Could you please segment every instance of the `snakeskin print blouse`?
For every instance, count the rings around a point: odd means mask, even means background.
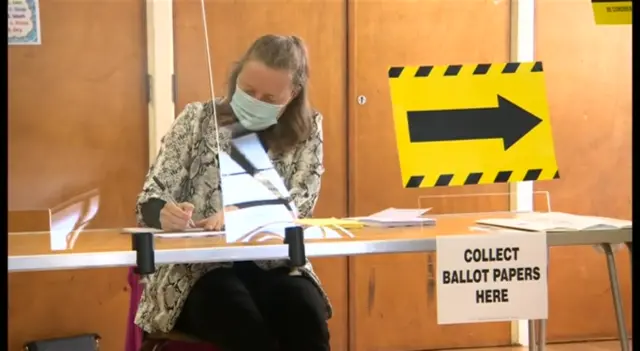
[[[160,151],[149,171],[141,193],[137,200],[137,216],[139,224],[144,225],[140,209],[140,205],[153,198],[169,201],[166,194],[161,191],[151,178],[155,176],[165,183],[166,188],[178,202],[191,202],[195,207],[193,217],[194,221],[209,217],[222,209],[221,189],[219,175],[218,158],[215,152],[215,126],[213,122],[213,103],[189,103],[175,121],[169,132],[163,137]],[[188,294],[198,279],[211,270],[222,267],[230,267],[233,263],[194,263],[192,264],[173,264],[158,266],[156,272],[145,279],[145,286],[136,317],[135,323],[148,333],[167,332],[172,330]],[[276,169],[283,179],[302,217],[310,216],[318,198],[321,176],[324,171],[323,162],[322,115],[315,113],[312,131],[309,138],[291,150],[280,154],[268,153]],[[324,296],[327,308],[327,318],[331,317],[332,310],[327,295],[323,290],[319,279],[314,272],[310,261],[299,271],[314,283]],[[287,261],[259,261],[255,263],[263,269],[267,270],[287,265]],[[222,150],[226,150],[231,137],[230,129],[220,128],[220,142]]]

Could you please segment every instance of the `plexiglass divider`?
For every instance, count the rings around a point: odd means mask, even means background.
[[[508,212],[522,212],[511,209],[512,198],[513,193],[483,193],[461,194],[435,195],[426,195],[418,197],[418,208],[423,209],[430,209],[428,213],[435,215],[457,215],[477,213]],[[551,212],[551,203],[549,191],[535,191],[532,196],[533,204],[533,211],[538,212]]]
[[[454,216],[473,216],[479,219],[488,219],[494,217],[501,217],[513,214],[521,214],[531,212],[551,212],[551,198],[548,191],[534,191],[531,197],[532,202],[531,207],[532,211],[525,211],[513,209],[512,205],[515,201],[514,194],[506,192],[502,193],[482,193],[460,194],[424,195],[418,197],[418,208],[428,211],[422,216],[429,218],[433,217],[435,220],[435,225],[438,225],[438,218]],[[492,227],[479,225],[470,229],[485,231],[499,230],[499,227]],[[430,227],[434,225],[434,222],[425,221],[422,227]]]

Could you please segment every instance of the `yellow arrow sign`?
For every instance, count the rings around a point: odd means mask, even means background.
[[[632,1],[626,0],[592,0],[592,5],[594,13],[595,21],[597,25],[632,25]]]
[[[403,183],[406,188],[498,183],[532,180],[545,180],[559,178],[553,143],[542,63],[538,62],[521,63],[390,67],[388,71],[397,145]]]

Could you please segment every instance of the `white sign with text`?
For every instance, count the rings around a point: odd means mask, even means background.
[[[548,319],[547,252],[546,233],[535,232],[500,231],[488,234],[437,237],[437,312],[438,324],[449,324],[538,319]]]

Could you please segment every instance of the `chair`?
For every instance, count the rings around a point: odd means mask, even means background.
[[[143,332],[134,322],[138,307],[138,304],[141,298],[143,289],[138,280],[138,277],[135,273],[133,268],[130,268],[128,274],[128,282],[131,290],[130,297],[130,303],[127,324],[127,331],[124,351],[138,351],[142,347]]]
[[[129,268],[128,280],[131,291],[130,304],[127,325],[127,334],[125,347],[125,351],[143,351],[143,346],[151,351],[221,351],[213,345],[201,342],[180,333],[175,332],[164,334],[151,335],[150,338],[153,342],[142,344],[143,332],[134,322],[143,289],[133,268]]]

